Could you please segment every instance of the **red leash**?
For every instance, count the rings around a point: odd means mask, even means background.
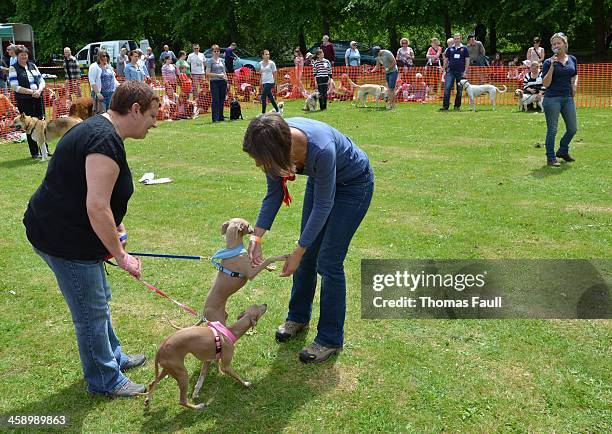
[[[138,281],[145,285],[148,289],[169,300],[173,303],[178,306],[185,311],[194,316],[199,317],[200,315],[192,308],[176,300],[169,296],[161,290],[153,285],[145,281],[132,276]],[[106,263],[107,263],[113,266],[119,266],[113,263],[106,259]]]

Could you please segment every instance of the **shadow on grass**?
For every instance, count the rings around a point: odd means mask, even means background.
[[[28,158],[24,158],[0,162],[0,168],[10,169],[14,168],[21,167],[28,165],[32,165],[34,163],[38,162],[38,160],[36,161],[31,158],[32,157],[26,157]]]
[[[54,427],[50,425],[41,426],[35,431],[40,432],[83,432],[83,422],[90,412],[95,411],[98,406],[108,403],[109,397],[88,394],[86,391],[86,386],[83,380],[79,380],[48,396],[44,391],[40,391],[40,400],[25,404],[21,407],[14,408],[7,411],[7,414],[18,415],[50,415],[59,416],[63,415],[67,417],[67,424],[64,426],[59,426]],[[24,428],[22,432],[31,432],[35,429],[31,426]],[[18,429],[10,432],[20,432]]]
[[[298,359],[297,354],[306,344],[306,336],[295,341],[276,345],[265,360],[273,359],[266,375],[262,378],[255,380],[251,389],[242,388],[233,378],[219,374],[213,363],[210,369],[207,378],[196,403],[203,402],[208,404],[202,411],[184,409],[172,417],[166,415],[170,406],[178,406],[178,388],[174,379],[169,377],[162,381],[172,383],[171,387],[175,389],[172,402],[161,402],[154,397],[148,410],[144,410],[145,419],[140,429],[141,432],[159,432],[178,431],[196,424],[208,423],[205,429],[212,432],[282,432],[304,404],[338,385],[339,377],[335,364],[336,356],[319,365],[304,365]],[[189,393],[191,394],[200,372],[195,371],[191,376]],[[252,380],[242,372],[238,373],[247,380]]]
[[[571,164],[563,163],[562,162],[561,167],[553,167],[545,165],[537,169],[532,170],[531,175],[536,178],[546,178],[546,177],[558,175],[562,173],[571,168]]]

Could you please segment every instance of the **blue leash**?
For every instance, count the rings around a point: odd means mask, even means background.
[[[201,256],[180,255],[166,254],[143,253],[135,252],[128,252],[129,254],[133,256],[150,257],[169,258],[176,259],[181,259],[196,260],[209,259]]]

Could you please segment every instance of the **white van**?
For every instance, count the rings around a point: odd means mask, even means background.
[[[80,66],[89,67],[91,64],[96,62],[97,53],[100,49],[104,49],[109,54],[112,64],[116,65],[121,48],[126,48],[128,52],[135,49],[140,48],[144,51],[149,45],[148,40],[141,40],[139,48],[133,40],[115,40],[113,41],[109,41],[95,42],[88,44],[80,50],[79,50],[75,56]]]

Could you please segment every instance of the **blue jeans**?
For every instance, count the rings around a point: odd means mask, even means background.
[[[346,305],[346,286],[344,268],[344,261],[352,238],[368,210],[374,190],[374,177],[370,168],[368,172],[349,184],[337,184],[333,207],[325,225],[316,239],[306,250],[299,266],[294,274],[287,320],[305,324],[310,321],[317,282],[317,273],[321,275],[320,315],[317,334],[315,341],[323,346],[338,348],[343,346]],[[308,178],[304,200],[301,228],[303,232],[313,207],[314,197],[314,178]]]
[[[221,121],[224,120],[224,103],[226,95],[227,87],[227,81],[223,80],[211,80],[210,85],[212,100],[211,110],[212,114],[212,118],[213,122]]]
[[[69,260],[49,255],[34,248],[35,252],[44,260],[54,273],[60,289],[66,301],[71,313],[77,341],[85,381],[88,385],[88,391],[92,393],[109,393],[124,385],[129,380],[119,370],[127,361],[127,356],[122,352],[120,343],[112,327],[108,302],[111,298],[111,290],[106,278],[102,261],[91,261]]]
[[[115,93],[112,91],[110,92],[101,92],[101,95],[102,93],[104,99],[101,101],[104,106],[104,107],[107,112],[110,106],[110,103],[112,96]],[[96,94],[92,90],[91,95],[92,99],[96,99],[97,98]]]
[[[262,87],[261,104],[262,102],[262,113],[266,113],[266,104],[268,98],[272,105],[278,113],[279,109],[272,92],[272,90],[274,87],[274,83],[264,83]]]
[[[545,145],[546,151],[546,156],[548,160],[556,159],[554,150],[557,131],[559,114],[561,113],[566,127],[566,131],[560,141],[559,154],[569,154],[569,145],[577,130],[577,122],[576,109],[573,97],[545,97],[542,102],[547,124],[547,129]]]
[[[445,74],[445,83],[443,103],[443,108],[449,109],[450,99],[450,94],[452,89],[453,83],[456,83],[456,95],[454,105],[455,108],[459,108],[461,106],[462,92],[462,87],[458,84],[464,74],[450,70]]]

